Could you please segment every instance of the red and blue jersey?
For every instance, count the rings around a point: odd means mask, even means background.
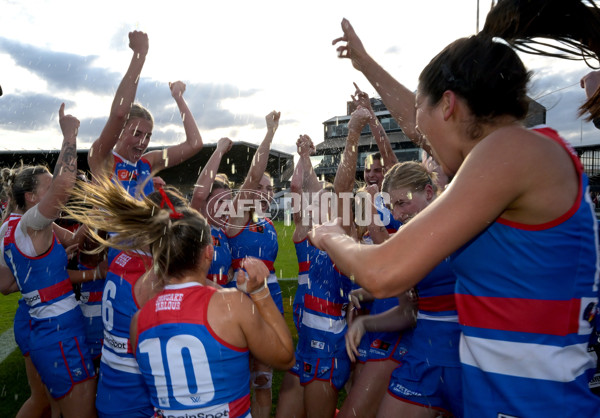
[[[129,335],[131,320],[140,307],[135,297],[134,287],[136,283],[152,265],[152,258],[149,253],[137,252],[118,252],[109,267],[102,296],[102,318],[104,326],[104,337],[96,402],[97,409],[104,414],[124,414],[142,409],[152,411],[149,392],[140,373],[138,365],[133,355],[133,351],[129,341]]]
[[[151,178],[152,172],[150,163],[143,157],[135,163],[128,161],[113,151],[114,166],[113,173],[114,178],[119,182],[132,197],[146,196],[154,191],[154,186]]]
[[[212,262],[208,272],[207,278],[224,287],[229,281],[228,273],[232,263],[232,257],[228,239],[224,232],[221,229],[211,226],[211,231],[214,253]]]
[[[344,337],[347,329],[345,306],[348,302],[352,284],[350,280],[336,269],[328,254],[318,249],[310,263],[309,276],[310,285],[306,290],[304,297],[304,305],[297,349],[303,356],[313,358],[328,358],[346,356],[345,341]]]
[[[465,416],[489,417],[506,416],[532,417],[547,416],[595,416],[600,409],[600,399],[589,391],[588,382],[595,367],[595,360],[587,350],[591,327],[585,309],[598,302],[598,280],[599,274],[597,222],[582,165],[573,150],[550,128],[534,129],[561,144],[570,155],[579,177],[579,193],[571,209],[553,221],[536,225],[525,225],[499,218],[470,242],[452,256],[452,267],[457,275],[456,298],[461,328],[460,358],[464,374]]]
[[[294,297],[293,306],[293,313],[294,321],[298,331],[301,323],[302,310],[304,303],[304,295],[309,285],[309,275],[310,261],[316,251],[315,247],[311,245],[307,237],[303,240],[298,242],[294,242],[298,264],[298,286]]]
[[[136,356],[140,369],[151,392],[153,405],[163,416],[214,416],[231,417],[250,416],[250,391],[249,352],[247,348],[233,346],[219,337],[210,326],[207,316],[209,302],[216,290],[192,282],[176,285],[169,285],[141,309],[138,319],[138,337]]]
[[[96,357],[101,353],[104,328],[101,311],[102,305],[102,297],[105,281],[102,277],[94,280],[81,283],[79,301],[82,312],[85,318],[86,340],[92,351],[92,357]],[[88,271],[92,274],[94,269],[79,263],[78,269]]]
[[[273,283],[277,282],[274,266],[278,251],[277,233],[271,220],[267,218],[259,218],[257,222],[250,221],[236,234],[228,237],[232,255],[232,265],[235,270],[239,269],[243,259],[248,256],[257,258],[263,261],[271,273],[267,283]]]
[[[22,217],[12,217],[8,222],[4,240],[4,256],[7,266],[11,269],[23,297],[28,306],[31,320],[30,349],[42,348],[50,343],[58,342],[70,338],[84,335],[82,312],[75,297],[67,269],[68,258],[65,250],[54,234],[50,248],[44,254],[33,257],[22,253],[17,246],[14,236]]]

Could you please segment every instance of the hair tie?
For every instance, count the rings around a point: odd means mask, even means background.
[[[162,197],[160,205],[160,208],[164,208],[165,204],[165,202],[169,209],[170,208],[172,212],[169,214],[169,218],[174,219],[180,219],[184,217],[183,213],[177,211],[166,193],[163,188],[159,188],[159,193],[160,193]]]

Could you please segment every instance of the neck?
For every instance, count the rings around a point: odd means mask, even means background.
[[[195,282],[199,283],[203,285],[205,284],[208,271],[208,269],[200,269],[193,271],[189,272],[184,275],[180,277],[173,277],[169,278],[168,283],[170,285],[187,283],[191,282]]]

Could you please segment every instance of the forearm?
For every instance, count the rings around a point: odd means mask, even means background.
[[[278,363],[279,368],[285,368],[293,366],[294,352],[294,346],[291,334],[283,316],[270,295],[269,289],[265,286],[264,290],[250,296],[266,325],[275,333],[277,341],[272,342],[282,349],[278,358],[272,363]]]
[[[361,64],[362,72],[379,94],[390,113],[399,124],[403,131],[412,141],[421,146],[423,142],[423,138],[416,130],[415,94],[395,79],[374,60],[370,57],[366,57]]]
[[[192,207],[198,210],[208,198],[222,159],[223,153],[217,146],[199,176],[195,184],[193,195],[191,202]]]
[[[369,332],[391,332],[402,331],[412,327],[416,324],[416,317],[405,310],[402,306],[397,306],[389,310],[375,315],[366,315],[364,318],[364,327]]]
[[[398,163],[398,160],[391,146],[391,144],[383,127],[376,117],[374,120],[369,123],[371,131],[373,135],[379,151],[382,157],[382,161],[381,161],[384,171],[388,171],[394,165]]]
[[[301,157],[299,163],[303,165],[303,175],[302,186],[303,190],[309,193],[313,193],[318,192],[321,188],[319,180],[313,168],[310,156],[306,155]]]
[[[131,106],[134,102],[140,77],[145,61],[147,52],[134,51],[129,66],[117,89],[114,99],[112,103],[110,116],[117,118],[126,119],[131,109]]]
[[[42,215],[50,219],[55,219],[59,217],[60,213],[60,206],[67,202],[76,180],[77,166],[76,139],[76,135],[69,135],[64,137],[62,147],[55,166],[51,185],[46,195],[39,204],[39,210]]]
[[[185,133],[186,133],[186,143],[192,148],[196,151],[198,151],[202,148],[203,144],[201,136],[194,117],[182,95],[175,98],[177,104],[181,115]]]
[[[358,144],[360,136],[360,131],[352,129],[353,130],[349,130],[347,141],[343,154],[334,179],[334,188],[336,193],[338,194],[352,191],[355,182],[358,153]]]
[[[258,148],[253,157],[250,169],[249,170],[243,188],[248,188],[253,189],[257,187],[266,169],[272,141],[275,133],[272,129],[268,129],[267,133]]]
[[[104,279],[102,275],[101,268],[97,267],[92,270],[67,270],[70,280],[73,284],[77,284],[95,280]]]
[[[0,294],[7,295],[19,291],[19,289],[11,270],[5,265],[0,265]]]

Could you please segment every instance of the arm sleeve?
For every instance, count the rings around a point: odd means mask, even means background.
[[[27,227],[35,230],[40,230],[44,229],[52,223],[54,219],[49,219],[45,217],[39,212],[38,205],[36,205],[30,209],[23,215],[21,220],[19,224],[21,229],[25,233],[27,233]]]

